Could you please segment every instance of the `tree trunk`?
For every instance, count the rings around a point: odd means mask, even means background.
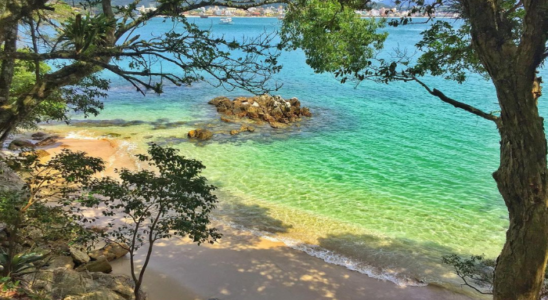
[[[14,74],[15,59],[9,58],[2,61],[0,73],[0,112],[8,109],[9,103],[10,90]],[[8,54],[16,52],[17,50],[18,23],[12,23],[8,28],[4,28],[5,34],[5,42],[3,51]]]
[[[500,160],[500,167],[493,175],[497,183],[498,188],[508,208],[510,222],[505,245],[497,260],[493,291],[495,300],[508,300],[539,299],[539,294],[544,282],[544,274],[548,256],[547,166],[547,148],[543,120],[539,115],[535,98],[532,92],[534,78],[517,68],[509,71],[503,79],[494,80],[501,109],[501,117],[498,126],[501,137]]]

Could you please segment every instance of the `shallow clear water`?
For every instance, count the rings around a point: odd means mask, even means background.
[[[290,131],[265,128],[255,133],[243,133],[237,136],[218,135],[209,143],[197,144],[184,139],[188,130],[201,126],[217,126],[218,114],[207,103],[211,98],[222,95],[234,96],[249,94],[242,91],[227,92],[202,83],[187,87],[167,87],[164,94],[141,96],[127,83],[112,77],[113,86],[103,112],[97,119],[116,119],[152,121],[162,118],[186,123],[178,127],[153,130],[154,125],[148,124],[125,127],[92,127],[54,126],[59,130],[80,132],[84,129],[93,134],[118,133],[143,149],[149,140],[169,144],[181,150],[185,156],[202,160],[207,167],[205,175],[219,187],[220,205],[217,217],[241,226],[269,233],[297,247],[299,241],[313,246],[304,249],[312,254],[381,277],[388,275],[395,281],[406,283],[403,277],[428,281],[448,281],[449,269],[439,265],[441,255],[449,253],[497,255],[502,246],[507,223],[507,212],[491,174],[498,166],[498,136],[494,124],[454,108],[428,95],[420,86],[410,83],[380,84],[368,82],[341,85],[329,74],[316,74],[307,66],[302,51],[283,53],[280,61],[285,66],[276,79],[285,85],[276,93],[286,98],[298,97],[315,115]],[[464,85],[427,77],[426,82],[450,96],[489,111],[497,110],[495,94],[491,83],[473,75]],[[218,19],[190,19],[217,34],[239,38],[243,35],[254,35],[278,29],[278,19],[234,18],[234,26],[218,25]],[[385,49],[415,45],[425,24],[387,29],[391,33]],[[145,34],[170,29],[170,22],[155,18],[141,32]],[[543,116],[548,116],[548,110],[541,97],[540,109]]]

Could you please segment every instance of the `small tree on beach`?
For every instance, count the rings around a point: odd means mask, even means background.
[[[548,57],[548,0],[441,0],[433,1],[415,0],[395,1],[400,11],[407,10],[408,14],[400,19],[393,19],[390,24],[396,26],[414,24],[410,16],[416,14],[430,16],[442,8],[459,15],[463,23],[429,20],[431,27],[422,33],[422,40],[416,45],[421,54],[417,61],[400,52],[378,58],[385,36],[376,32],[379,25],[375,20],[365,20],[353,12],[357,9],[370,9],[373,1],[319,0],[297,0],[290,3],[281,34],[290,48],[302,48],[307,56],[307,62],[316,72],[333,72],[343,82],[347,80],[372,80],[385,83],[396,81],[412,82],[424,88],[425,92],[444,102],[494,124],[500,135],[500,165],[493,175],[509,213],[509,226],[506,236],[506,242],[496,262],[493,283],[493,298],[498,300],[519,299],[538,299],[543,285],[548,254],[548,179],[546,131],[536,103],[541,94],[541,80],[536,73]],[[499,112],[489,112],[456,99],[427,84],[429,74],[460,82],[464,81],[471,72],[482,75],[493,83],[500,108]]]
[[[117,171],[120,177],[120,181],[109,178],[98,179],[91,183],[89,187],[94,194],[105,200],[96,200],[107,205],[103,212],[107,216],[123,216],[125,223],[109,223],[110,230],[105,234],[115,242],[126,247],[130,254],[131,274],[135,284],[134,292],[136,299],[141,299],[140,290],[145,272],[150,260],[155,242],[161,239],[167,239],[173,236],[188,237],[198,244],[205,242],[212,243],[222,236],[213,228],[209,227],[210,223],[209,215],[215,207],[217,199],[212,193],[216,187],[207,184],[207,179],[199,175],[205,167],[200,162],[177,155],[177,150],[170,148],[163,148],[155,144],[150,144],[149,155],[137,155],[139,161],[148,163],[151,167],[156,168],[158,172],[144,170],[134,172],[124,169]],[[136,270],[135,254],[138,249],[146,244],[146,252],[145,259],[140,271]]]

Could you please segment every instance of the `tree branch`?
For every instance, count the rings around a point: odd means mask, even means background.
[[[437,97],[444,102],[452,105],[457,108],[459,108],[481,117],[488,120],[498,123],[500,118],[490,113],[487,113],[477,108],[459,101],[453,99],[448,97],[440,91],[436,89],[432,89],[426,85],[426,84],[415,77],[411,78],[422,86],[432,95]]]

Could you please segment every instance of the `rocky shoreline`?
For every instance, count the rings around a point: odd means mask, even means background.
[[[20,261],[34,259],[26,265],[25,274],[21,274],[20,284],[35,295],[41,295],[40,299],[81,300],[128,300],[135,299],[133,281],[128,275],[111,274],[112,268],[110,262],[125,256],[128,252],[128,247],[122,244],[108,243],[102,247],[92,250],[82,245],[70,244],[63,237],[53,240],[45,238],[43,229],[33,225],[29,225],[23,229],[28,233],[24,242],[18,250],[21,255]],[[17,194],[25,190],[25,182],[4,162],[0,162],[0,192],[5,193]],[[7,249],[10,245],[10,237],[13,233],[8,230],[8,225],[0,223],[0,247]],[[18,295],[16,291],[10,298],[25,299],[31,299],[23,295]],[[103,229],[92,227],[87,230],[97,231]],[[5,296],[0,294],[0,300]]]
[[[230,135],[236,135],[242,132],[255,132],[255,126],[263,126],[267,124],[272,128],[278,129],[290,127],[292,124],[296,124],[304,117],[312,118],[312,114],[308,108],[302,107],[300,101],[296,98],[284,99],[280,96],[272,96],[264,93],[264,95],[248,97],[238,97],[232,100],[223,96],[212,99],[207,103],[216,107],[217,112],[221,114],[221,121],[227,123],[234,123],[241,124],[240,129],[233,129],[229,131]],[[202,128],[198,128],[188,132],[187,136],[191,139],[204,140],[210,140],[214,135],[212,131]]]

